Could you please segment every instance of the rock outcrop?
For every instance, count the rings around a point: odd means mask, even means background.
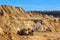
[[[27,12],[22,9],[21,7],[13,7],[13,6],[2,5],[0,6],[0,33],[1,35],[4,35],[0,37],[3,37],[2,39],[5,40],[5,37],[7,40],[11,39],[11,40],[20,40],[19,38],[19,35],[17,35],[17,32],[20,31],[23,28],[27,29],[30,28],[31,31],[33,29],[35,31],[35,34],[36,32],[60,32],[60,18],[56,18],[52,16],[44,15],[43,14],[38,14],[38,13],[31,13],[31,12]],[[29,37],[23,37],[26,38],[26,40],[30,40]],[[37,38],[36,40],[38,39],[39,40],[40,40],[39,37],[36,37]],[[21,39],[21,40],[25,40],[25,39]],[[22,36],[21,38],[23,38]],[[47,38],[46,40],[48,40]],[[33,40],[33,39],[30,39]],[[38,35],[38,34],[37,34]],[[4,36],[4,37],[3,36]],[[17,36],[17,37],[16,36]],[[35,36],[34,37],[35,37]],[[16,37],[16,38],[15,37]],[[33,38],[33,37],[32,37]],[[4,39],[3,39],[4,38]],[[17,38],[18,38],[18,39]],[[34,39],[35,40],[35,39]],[[43,40],[43,39],[42,40]],[[45,39],[44,39],[45,40]]]

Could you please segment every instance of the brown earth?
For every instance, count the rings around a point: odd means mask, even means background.
[[[60,18],[56,18],[53,16],[44,15],[36,13],[27,12],[25,11],[20,7],[16,7],[4,5],[1,5],[0,8],[0,40],[60,40]],[[23,28],[28,29],[29,27],[30,30],[34,30],[34,34],[32,35],[27,35],[29,36],[25,35],[22,36],[17,34],[17,32],[21,30]]]

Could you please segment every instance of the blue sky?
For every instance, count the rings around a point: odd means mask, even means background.
[[[21,7],[25,10],[28,11],[33,10],[35,10],[40,11],[38,10],[43,11],[56,10],[60,10],[60,0],[0,0],[0,5],[6,5],[17,6]]]

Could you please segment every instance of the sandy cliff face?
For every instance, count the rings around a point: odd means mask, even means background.
[[[38,35],[39,33],[36,33],[36,32],[60,32],[60,19],[59,18],[56,18],[52,16],[48,16],[48,15],[37,14],[37,13],[35,14],[35,13],[31,13],[30,11],[29,13],[25,12],[22,8],[19,8],[19,7],[12,7],[12,6],[7,6],[5,5],[4,6],[2,5],[0,6],[0,34],[1,34],[1,39],[0,40],[10,40],[11,39],[11,40],[49,40],[49,39],[45,38],[44,37],[42,38],[41,34],[40,36],[35,36],[35,35]],[[20,29],[25,28],[26,29],[30,28],[30,29],[33,29],[35,31],[35,35],[34,36],[27,36],[26,38],[25,36],[19,36],[19,35],[17,35],[17,31],[19,31]],[[51,33],[53,35],[53,33]],[[35,37],[36,39],[34,39]],[[46,33],[49,34],[49,33]],[[57,34],[56,34],[57,37]],[[54,37],[54,36],[53,36]],[[53,38],[54,39],[54,38]]]

